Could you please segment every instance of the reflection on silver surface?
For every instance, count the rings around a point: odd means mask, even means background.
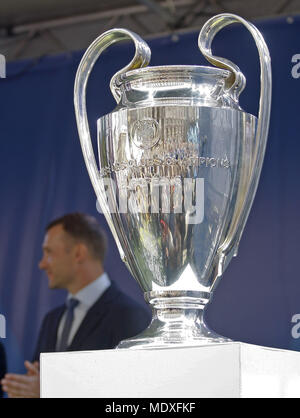
[[[87,51],[79,67],[75,84],[75,109],[82,148],[87,167],[100,204],[114,236],[122,258],[144,291],[146,299],[153,309],[152,324],[139,336],[121,343],[120,348],[151,348],[226,342],[226,338],[220,337],[208,329],[203,320],[203,310],[214,288],[237,249],[255,194],[263,160],[267,136],[270,107],[271,75],[269,54],[261,35],[255,27],[237,16],[224,14],[211,19],[203,28],[199,37],[200,49],[210,62],[223,68],[180,66],[137,68],[148,64],[151,55],[147,46],[137,35],[123,29],[115,29],[100,36]],[[96,166],[91,143],[85,107],[85,88],[91,70],[100,53],[111,44],[121,39],[132,39],[136,46],[136,54],[131,63],[112,78],[111,89],[118,103],[116,110],[98,120],[98,143],[100,172]],[[261,97],[258,119],[239,108],[238,97],[245,85],[245,79],[235,64],[211,54],[210,47],[213,37],[223,27],[239,20],[250,30],[257,44],[261,63]]]

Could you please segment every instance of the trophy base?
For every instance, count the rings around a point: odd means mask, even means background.
[[[204,296],[203,292],[177,292],[175,297],[173,292],[163,292],[148,292],[145,297],[153,307],[153,317],[149,327],[145,329],[142,333],[132,338],[121,341],[116,349],[151,349],[176,348],[233,342],[228,338],[224,337],[217,334],[208,328],[203,318],[204,309],[209,299],[207,298],[208,294]],[[155,298],[152,297],[155,293]]]

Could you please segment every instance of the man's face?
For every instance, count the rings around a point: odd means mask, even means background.
[[[46,272],[49,280],[49,289],[60,289],[67,288],[71,281],[74,280],[75,267],[74,248],[74,244],[68,234],[63,229],[62,225],[56,225],[48,230],[45,236],[43,244],[43,256],[38,267]]]

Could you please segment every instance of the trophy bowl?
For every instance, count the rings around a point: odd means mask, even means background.
[[[213,66],[169,66],[147,67],[150,60],[150,48],[139,36],[125,29],[109,30],[97,38],[83,56],[76,75],[74,98],[78,130],[85,162],[100,205],[114,237],[122,259],[143,290],[153,313],[151,324],[142,334],[119,343],[118,348],[162,348],[220,343],[231,341],[211,331],[204,322],[203,311],[232,257],[236,255],[241,236],[255,195],[262,166],[268,133],[271,97],[271,67],[268,49],[260,32],[250,23],[235,15],[223,14],[214,17],[205,24],[199,35],[199,49]],[[86,112],[86,87],[89,75],[100,54],[111,44],[129,39],[135,43],[135,56],[129,64],[112,77],[110,88],[119,106],[112,112],[97,119],[98,137],[99,169],[94,157]],[[228,59],[212,56],[211,44],[214,37],[222,28],[233,23],[241,23],[251,32],[259,52],[261,75],[261,89],[258,118],[240,109],[238,98],[245,86],[245,78],[237,66]]]

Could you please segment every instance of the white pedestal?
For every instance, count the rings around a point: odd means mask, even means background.
[[[240,343],[228,343],[224,344],[189,348],[154,350],[110,350],[83,352],[41,354],[41,397],[46,398],[74,398],[78,397],[95,398],[185,398],[220,397],[300,397],[300,353],[257,346]]]

